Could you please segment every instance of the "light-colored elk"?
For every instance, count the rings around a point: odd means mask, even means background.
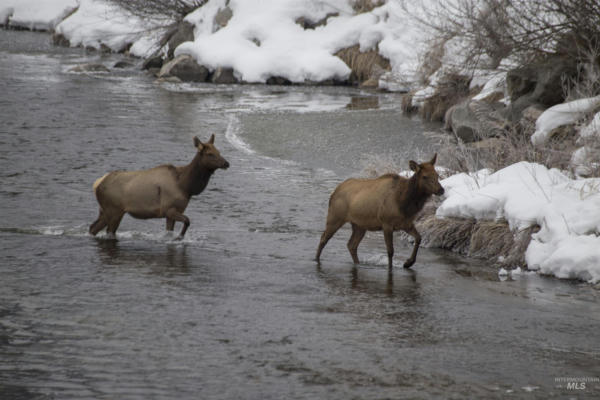
[[[439,177],[434,167],[437,157],[437,153],[430,161],[419,164],[414,161],[409,162],[410,169],[415,173],[408,179],[395,174],[386,174],[374,179],[349,179],[340,184],[330,197],[325,231],[322,235],[316,255],[316,261],[319,262],[322,250],[333,235],[347,222],[352,223],[352,234],[347,246],[354,262],[359,263],[357,252],[358,247],[366,232],[383,230],[388,256],[388,264],[391,269],[394,252],[393,241],[393,231],[403,230],[413,237],[415,241],[411,257],[403,264],[406,269],[414,264],[421,238],[414,225],[414,221],[417,215],[432,194],[441,195],[445,192],[439,181]]]
[[[148,170],[130,171],[113,171],[96,180],[93,186],[94,193],[100,206],[100,211],[97,220],[91,224],[89,231],[93,236],[106,227],[108,234],[114,236],[125,213],[139,219],[160,218],[166,218],[166,229],[172,232],[176,221],[182,222],[183,226],[179,238],[183,237],[190,224],[189,218],[183,214],[191,197],[200,194],[205,188],[216,169],[227,169],[229,165],[228,161],[224,159],[214,145],[214,134],[207,143],[203,143],[195,136],[194,142],[197,152],[194,158],[188,165],[177,167],[170,165],[162,165]]]

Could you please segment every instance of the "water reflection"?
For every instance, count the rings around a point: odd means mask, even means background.
[[[416,304],[421,296],[420,290],[421,286],[417,279],[417,273],[410,269],[400,271],[386,270],[386,278],[382,280],[381,270],[372,268],[363,268],[360,266],[353,265],[350,271],[350,279],[345,278],[334,271],[330,272],[323,269],[320,264],[316,266],[318,276],[330,285],[335,288],[346,292],[348,287],[353,290],[362,294],[374,295],[383,294],[389,298],[398,298],[409,304]]]
[[[149,248],[147,243],[132,246],[130,243],[122,244],[116,240],[110,240],[99,238],[94,238],[96,245],[98,255],[103,265],[117,266],[121,269],[141,268],[150,269],[150,273],[160,275],[172,276],[173,275],[186,275],[190,273],[190,261],[187,252],[187,244],[168,244],[160,248]]]
[[[352,96],[350,103],[346,104],[346,109],[353,110],[358,110],[379,109],[379,96]]]

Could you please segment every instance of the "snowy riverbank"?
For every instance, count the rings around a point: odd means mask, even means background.
[[[419,59],[423,52],[427,31],[417,25],[398,2],[392,1],[365,13],[355,14],[347,0],[316,1],[274,0],[260,2],[211,0],[203,7],[188,15],[185,20],[194,26],[194,40],[185,42],[175,49],[175,54],[188,54],[201,64],[213,69],[225,66],[233,69],[239,79],[248,82],[265,82],[270,77],[281,77],[293,82],[320,81],[348,77],[351,69],[334,53],[358,44],[361,50],[378,49],[379,53],[390,61],[390,70],[381,76],[380,87],[407,87],[414,82]],[[565,172],[547,168],[538,164],[520,162],[491,174],[484,171],[473,174],[457,174],[442,181],[448,193],[436,214],[439,218],[452,217],[485,220],[505,219],[514,231],[537,225],[541,229],[533,235],[525,256],[529,269],[560,278],[578,279],[593,283],[600,283],[600,178],[574,178]],[[54,31],[63,35],[71,45],[98,48],[105,46],[114,51],[128,50],[133,56],[146,57],[159,49],[160,30],[153,29],[162,23],[129,15],[101,0],[48,0],[41,3],[31,0],[0,0],[0,22],[11,27]],[[538,117],[538,130],[532,139],[536,143],[544,142],[552,129],[565,123],[578,122],[582,107],[562,105],[549,109]],[[581,156],[594,150],[583,146],[574,157],[580,172],[589,166],[589,158]],[[580,135],[588,137],[599,135],[600,125],[597,117],[582,129]],[[216,27],[215,16],[227,6],[233,14],[225,26]],[[327,24],[304,29],[297,23],[300,18],[314,22],[327,19]],[[583,101],[587,113],[597,109],[598,98]]]
[[[593,283],[600,282],[600,182],[600,178],[580,179],[571,179],[561,171],[548,169],[542,165],[524,162],[520,162],[491,174],[487,171],[481,171],[475,174],[458,174],[445,179],[442,183],[447,192],[445,200],[437,210],[437,217],[471,218],[481,220],[492,220],[505,219],[512,231],[519,231],[536,225],[540,227],[539,232],[533,234],[525,255],[528,268],[544,274],[567,279],[578,279]]]

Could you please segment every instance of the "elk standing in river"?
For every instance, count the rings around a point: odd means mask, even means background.
[[[405,262],[404,267],[409,268],[414,264],[421,238],[414,225],[414,221],[417,215],[432,194],[441,195],[445,192],[439,181],[439,177],[434,167],[437,154],[430,161],[418,165],[414,160],[409,162],[410,169],[415,172],[409,180],[394,174],[386,174],[374,179],[349,179],[340,184],[330,197],[326,228],[321,238],[316,255],[316,262],[320,261],[321,252],[331,237],[347,222],[352,223],[352,234],[347,246],[354,262],[359,263],[357,249],[366,232],[383,230],[388,256],[388,265],[391,270],[394,251],[393,244],[393,232],[397,230],[403,230],[414,238],[414,247],[410,258]]]
[[[196,157],[187,165],[178,167],[171,165],[162,165],[148,170],[132,171],[116,171],[108,173],[94,182],[93,188],[100,207],[100,212],[98,217],[88,230],[93,236],[106,227],[108,234],[114,236],[124,214],[128,213],[135,218],[141,219],[158,218],[166,218],[166,227],[168,231],[173,231],[176,220],[184,224],[178,239],[182,239],[190,224],[189,218],[183,214],[191,197],[200,194],[206,187],[210,178],[217,168],[227,169],[230,165],[220,154],[214,145],[214,134],[207,143],[203,143],[195,136],[194,145],[197,149]]]

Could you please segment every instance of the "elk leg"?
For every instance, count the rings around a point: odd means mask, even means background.
[[[182,222],[184,225],[182,229],[178,238],[176,239],[180,240],[183,238],[190,224],[190,221],[188,217],[178,211],[174,208],[172,208],[168,210],[166,214],[167,220],[173,220],[173,224],[177,221]]]
[[[388,255],[388,266],[390,270],[393,268],[393,257],[394,253],[393,238],[393,229],[388,229],[384,228],[384,237],[387,251]]]
[[[172,231],[174,230],[175,220],[171,219],[167,217],[166,220],[166,230],[168,231]]]
[[[108,235],[115,237],[116,237],[116,231],[118,228],[123,217],[124,214],[125,213],[121,212],[108,219],[107,226],[108,224],[107,231]]]
[[[103,214],[101,210],[100,211],[98,218],[90,225],[89,229],[89,233],[94,236],[108,225]]]
[[[348,242],[347,246],[350,253],[355,264],[359,263],[357,252],[358,247],[366,232],[366,230],[361,228],[355,224],[352,224],[352,234]]]
[[[404,264],[404,268],[409,268],[414,264],[420,243],[421,243],[421,236],[413,224],[406,232],[414,238],[414,245],[412,253],[410,257]]]
[[[320,256],[323,249],[327,243],[331,238],[343,225],[345,221],[337,222],[332,223],[328,222],[326,225],[326,228],[321,237],[315,259],[319,264],[320,260]]]

